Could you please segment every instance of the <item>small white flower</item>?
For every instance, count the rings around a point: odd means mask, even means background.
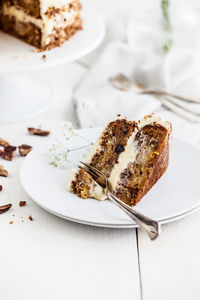
[[[49,163],[56,167],[66,168],[70,166],[69,155],[70,152],[82,149],[84,148],[89,149],[89,147],[94,143],[91,143],[88,139],[77,134],[76,130],[73,128],[72,123],[68,122],[64,122],[62,125],[62,131],[61,138],[59,139],[57,138],[54,143],[48,150],[47,155]],[[79,147],[72,149],[69,148],[69,141],[73,136],[77,136],[88,142],[89,144],[85,146]]]

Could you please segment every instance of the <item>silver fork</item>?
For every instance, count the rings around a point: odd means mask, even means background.
[[[183,113],[185,112],[195,116],[199,117],[200,115],[199,113],[193,110],[189,109],[178,103],[173,100],[176,99],[183,101],[183,102],[200,104],[200,99],[194,99],[188,98],[172,93],[166,91],[156,90],[145,89],[144,87],[136,82],[134,82],[129,78],[123,74],[121,73],[120,73],[115,76],[110,78],[109,79],[110,84],[115,88],[122,91],[126,91],[130,89],[130,88],[134,88],[136,94],[146,94],[155,96],[155,98],[161,102],[162,106],[166,108],[174,113],[190,122],[195,123],[199,122],[198,121],[193,119]],[[174,109],[167,104],[170,103],[174,105]]]
[[[120,90],[125,91],[129,90],[132,87],[134,87],[138,93],[143,94],[150,94],[158,96],[168,96],[181,100],[185,102],[192,103],[196,103],[200,104],[200,99],[198,100],[185,97],[169,92],[161,90],[153,89],[147,89],[138,83],[133,81],[122,73],[120,73],[115,76],[110,78],[109,79],[110,84],[111,83],[113,87]]]
[[[109,182],[108,178],[101,172],[97,169],[89,164],[79,161],[86,167],[78,166],[78,167],[88,173],[102,188],[106,189],[109,200],[113,202],[114,203],[126,213],[132,220],[136,222],[137,225],[147,233],[151,240],[155,239],[159,236],[161,228],[159,223],[156,221],[146,216],[145,216],[134,209],[119,199],[112,193],[112,189]]]

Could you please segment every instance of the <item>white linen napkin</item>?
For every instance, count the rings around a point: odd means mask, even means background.
[[[188,27],[185,36],[185,40],[180,33],[180,28],[178,27],[176,31],[175,44],[168,53],[164,53],[161,49],[166,37],[161,32],[162,28],[160,24],[160,16],[153,18],[151,13],[149,18],[142,16],[140,20],[135,14],[116,14],[107,18],[107,35],[103,45],[97,52],[92,55],[90,68],[75,90],[75,103],[78,120],[81,127],[99,126],[103,125],[114,117],[118,113],[129,118],[137,120],[146,114],[161,110],[161,103],[154,97],[147,95],[138,95],[134,93],[133,89],[126,91],[120,91],[112,87],[109,82],[109,78],[115,76],[120,72],[147,88],[164,90],[192,98],[200,98],[200,56],[198,51],[199,45],[196,41],[195,44],[196,50],[193,49],[194,45],[186,43],[187,39],[191,39],[191,33]],[[163,106],[195,122],[200,120],[200,105],[188,103],[178,100],[174,100],[175,104],[171,104],[165,101]],[[179,22],[179,26],[183,23],[182,27],[186,26],[183,16],[179,11],[175,19]],[[188,109],[195,112],[196,116],[185,111]],[[195,23],[195,30],[200,28],[199,23]],[[176,104],[184,106],[184,109],[180,109]],[[151,22],[155,19],[154,23]]]

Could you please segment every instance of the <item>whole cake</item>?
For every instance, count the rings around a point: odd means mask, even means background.
[[[131,121],[124,118],[119,118],[111,122],[106,126],[93,148],[87,160],[87,162],[96,168],[107,176],[113,192],[117,197],[129,205],[134,206],[144,196],[163,174],[167,168],[169,157],[169,138],[171,131],[171,124],[152,114],[144,117],[143,119],[137,122]],[[103,200],[107,198],[106,191],[87,173],[83,170],[77,169],[72,169],[68,181],[67,187],[68,191],[74,193],[83,198],[93,197],[99,200]]]
[[[45,49],[50,49],[60,45],[67,40],[79,30],[82,28],[82,20],[80,16],[81,5],[78,0],[0,0],[0,29],[38,48]]]

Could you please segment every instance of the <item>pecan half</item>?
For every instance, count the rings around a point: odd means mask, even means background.
[[[1,164],[0,166],[0,176],[7,177],[8,175],[8,171],[5,169],[4,168]]]
[[[18,146],[20,155],[22,156],[26,156],[32,149],[32,147],[28,145],[24,144],[20,145],[22,146]]]
[[[48,136],[50,133],[50,131],[39,129],[34,128],[30,127],[29,126],[28,130],[31,135],[46,136]]]
[[[4,213],[9,210],[12,206],[12,204],[8,204],[6,205],[0,206],[0,214]]]
[[[20,201],[19,204],[20,207],[22,207],[26,205],[26,201]]]
[[[10,144],[5,140],[0,138],[0,146],[6,146]]]
[[[0,157],[6,160],[7,160],[11,161],[13,158],[15,154],[17,147],[9,145],[5,146],[4,145],[4,150],[0,150]]]

